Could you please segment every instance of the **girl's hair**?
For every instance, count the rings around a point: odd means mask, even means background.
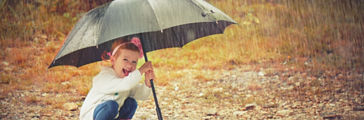
[[[105,51],[103,52],[101,56],[102,60],[107,60],[111,58],[111,54],[117,47],[117,49],[114,55],[113,55],[116,59],[120,54],[120,49],[125,49],[135,51],[140,53],[141,52],[139,48],[134,43],[130,42],[131,41],[125,38],[120,38],[118,39],[113,42],[109,53],[108,53]],[[122,45],[119,47],[117,46]]]

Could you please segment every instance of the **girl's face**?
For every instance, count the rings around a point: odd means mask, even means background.
[[[139,52],[126,49],[120,49],[120,53],[118,57],[116,58],[112,57],[111,60],[113,67],[114,70],[120,78],[123,78],[129,75],[129,73],[135,70],[136,69],[137,61],[138,63]]]

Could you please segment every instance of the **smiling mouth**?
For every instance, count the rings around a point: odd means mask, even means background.
[[[131,71],[125,70],[127,69],[122,69],[124,76],[128,76]]]

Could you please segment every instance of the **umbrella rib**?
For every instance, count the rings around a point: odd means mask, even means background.
[[[218,24],[218,21],[216,21],[216,24],[214,24],[217,29],[222,33],[224,33],[224,29],[221,29]],[[224,23],[219,23],[222,24]]]
[[[64,44],[60,50],[58,51],[63,51],[68,45],[73,38],[82,27],[83,26],[87,26],[87,27],[86,31],[89,27],[90,22],[91,23],[100,21],[101,17],[103,17],[103,14],[98,13],[97,11],[100,11],[100,9],[105,9],[111,4],[109,3],[100,7],[95,8],[86,13],[84,16],[82,16],[78,22],[71,31],[65,40]],[[56,56],[54,61],[52,62],[55,63],[56,61],[56,59],[58,59],[66,55],[66,54],[59,56],[62,54],[58,53]],[[97,49],[98,48],[97,39],[95,39],[95,43]],[[84,31],[81,36],[82,36],[81,39],[83,39],[83,38],[86,33]],[[87,21],[87,19],[90,19],[95,21]],[[100,18],[95,20],[92,18],[97,18],[97,17]],[[78,44],[79,48],[78,48],[79,50],[81,46],[79,45]],[[76,30],[78,31],[75,31]],[[71,40],[68,40],[69,39]]]
[[[154,8],[150,1],[151,0],[147,0],[147,2],[148,2],[150,7],[151,7],[157,22],[159,29],[160,27],[161,32],[163,32],[163,30],[160,25],[159,19],[155,11],[154,12]]]
[[[202,12],[205,12],[203,13],[207,12],[210,12],[210,10],[205,7],[195,0],[191,0],[192,2],[193,4],[194,2],[194,5],[202,10]],[[208,17],[208,19],[212,20],[217,22],[217,19],[216,18],[209,15],[210,14],[212,13],[207,13],[206,14]]]

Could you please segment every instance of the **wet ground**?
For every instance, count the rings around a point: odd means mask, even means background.
[[[314,120],[319,119],[364,119],[364,78],[363,73],[352,71],[339,72],[335,71],[329,71],[315,72],[315,74],[309,70],[304,70],[298,71],[293,68],[279,68],[269,67],[257,69],[251,65],[245,65],[226,70],[201,70],[187,69],[173,72],[178,72],[185,75],[172,81],[166,86],[156,86],[159,102],[163,117],[167,120],[184,119],[189,120],[202,119],[206,120],[225,119],[310,119]],[[78,119],[79,110],[85,96],[80,96],[71,92],[67,93],[41,93],[36,86],[31,90],[18,90],[10,93],[6,96],[1,96],[1,119]],[[139,101],[139,107],[133,119],[157,119],[153,98],[149,100],[143,101]],[[42,104],[37,99],[33,100],[31,96],[38,96],[35,98],[40,98],[55,97],[60,99],[64,96],[74,96],[73,102],[66,103],[62,105],[55,105],[49,109],[50,106]],[[204,76],[195,76],[196,72]]]

